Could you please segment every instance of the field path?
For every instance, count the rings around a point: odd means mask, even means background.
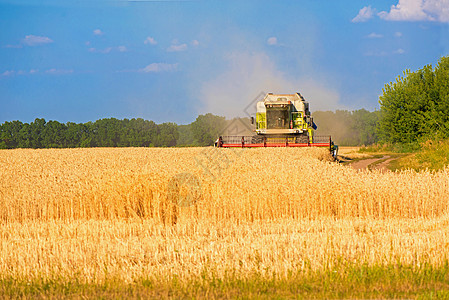
[[[370,168],[369,167],[369,166],[379,161],[384,160],[384,161],[376,165],[375,165],[373,169],[376,169],[386,171],[388,170],[387,166],[392,159],[390,156],[384,156],[380,158],[377,158],[363,159],[350,164],[351,167],[357,170]]]

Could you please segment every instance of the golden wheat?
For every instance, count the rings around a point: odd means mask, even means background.
[[[337,258],[371,264],[397,262],[411,264],[430,263],[438,266],[449,258],[449,217],[448,212],[449,170],[434,173],[358,171],[332,162],[325,149],[276,148],[272,149],[156,148],[136,148],[96,149],[33,150],[0,150],[0,276],[33,277],[77,276],[88,282],[99,282],[113,276],[129,282],[140,276],[166,278],[175,274],[181,278],[198,277],[205,268],[212,269],[220,276],[230,270],[237,270],[241,276],[253,271],[263,271],[283,274],[309,266],[315,269],[322,268]]]

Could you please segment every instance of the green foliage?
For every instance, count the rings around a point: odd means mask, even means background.
[[[173,123],[164,123],[157,126],[158,131],[157,132],[157,137],[155,142],[156,142],[155,146],[161,147],[162,146],[166,146],[170,147],[172,146],[176,146],[177,140],[179,136],[178,130],[177,129],[177,125]]]
[[[369,146],[363,147],[360,148],[358,152],[363,153],[389,152],[396,153],[412,153],[417,151],[421,148],[419,143],[404,143],[402,144],[398,143],[394,144],[388,143],[377,143],[379,144],[374,144]]]
[[[23,126],[23,123],[19,121],[15,121],[11,122],[5,122],[0,128],[0,148],[15,148],[19,146],[20,144],[21,134],[21,130]]]
[[[191,124],[187,124],[189,125],[178,125],[178,137],[177,146],[195,146],[194,138],[193,135],[191,127]]]
[[[436,267],[426,262],[410,265],[398,263],[392,263],[384,265],[370,265],[360,262],[348,262],[342,259],[336,265],[315,271],[308,267],[292,271],[287,274],[277,274],[268,268],[242,274],[239,270],[229,270],[222,276],[218,276],[213,270],[205,270],[200,276],[187,280],[180,280],[175,274],[170,278],[135,278],[133,282],[128,284],[117,278],[112,277],[98,283],[86,283],[85,278],[65,278],[61,276],[54,278],[15,278],[3,275],[0,280],[0,298],[103,298],[112,299],[135,298],[258,298],[272,299],[277,298],[324,298],[328,299],[357,298],[426,298],[445,299],[449,297],[449,267],[447,261]]]
[[[449,166],[449,140],[435,141],[429,140],[419,145],[420,149],[414,153],[394,161],[391,164],[391,169],[395,170],[396,169],[403,170],[408,169],[412,169],[416,171],[426,170],[426,169],[435,171],[440,170],[444,168]]]
[[[0,125],[0,149],[27,148],[62,148],[85,147],[143,147],[156,146],[161,147],[172,146],[176,146],[179,136],[177,125],[173,123],[165,123],[158,125],[151,121],[140,119],[128,119],[120,120],[113,118],[108,118],[82,124],[69,122],[65,124],[54,121],[47,122],[43,119],[37,119],[29,124],[17,121],[9,122]]]
[[[438,170],[445,168],[449,165],[449,141],[448,140],[444,141],[435,142],[429,141],[423,145],[422,151],[421,151],[416,154],[416,158],[418,162],[420,167],[419,169],[423,169]]]
[[[214,141],[221,135],[226,125],[226,121],[225,117],[217,116],[210,113],[205,114],[207,115],[201,115],[197,117],[195,121],[191,124],[191,128],[192,134],[195,140],[197,145],[202,146],[208,146],[213,145]]]
[[[378,125],[378,133],[381,141],[386,142],[406,144],[407,143],[414,143],[425,138],[439,139],[444,138],[449,138],[449,57],[442,57],[434,70],[430,64],[415,72],[406,71],[393,82],[386,84],[380,97],[381,115]]]

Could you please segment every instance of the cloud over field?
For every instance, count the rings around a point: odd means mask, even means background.
[[[167,48],[167,52],[179,52],[187,50],[188,47],[187,44],[183,43],[184,44],[174,44]]]
[[[149,36],[145,39],[144,44],[156,45],[157,43],[157,42],[153,37],[149,37]]]
[[[163,72],[174,71],[177,69],[178,65],[177,63],[173,64],[163,63],[152,63],[141,69],[138,71],[142,72],[147,73],[154,73]]]
[[[449,0],[399,0],[399,3],[396,5],[392,5],[389,12],[385,11],[380,12],[379,15],[382,19],[394,21],[428,21],[449,22]]]
[[[271,37],[267,39],[267,44],[270,45],[276,45],[277,43],[277,38],[275,37]]]
[[[352,22],[356,23],[361,22],[365,22],[372,18],[374,15],[376,10],[374,9],[370,6],[366,6],[366,7],[361,8],[357,16],[352,19]]]
[[[53,43],[53,40],[48,37],[44,36],[27,35],[22,41],[23,44],[29,46],[35,46],[42,45],[46,44]]]
[[[356,23],[361,22],[365,22],[371,19],[376,15],[384,20],[393,21],[432,21],[445,23],[449,23],[449,0],[399,0],[397,4],[391,6],[389,11],[382,11],[377,13],[376,9],[369,6],[363,7],[359,12],[357,16],[352,19],[352,22]]]
[[[95,29],[94,31],[93,29],[93,34],[96,35],[103,35],[104,33],[99,29]]]

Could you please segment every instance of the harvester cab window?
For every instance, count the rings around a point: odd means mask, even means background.
[[[270,129],[288,129],[290,124],[289,112],[289,108],[287,107],[269,107],[271,108],[267,108],[267,128]]]

